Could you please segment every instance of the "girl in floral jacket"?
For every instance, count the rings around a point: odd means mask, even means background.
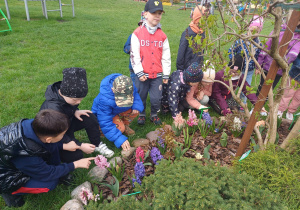
[[[180,112],[184,111],[185,108],[188,108],[188,105],[185,99],[187,93],[193,85],[199,86],[197,85],[200,83],[203,77],[203,73],[199,64],[195,62],[194,61],[185,71],[179,70],[173,72],[171,76],[167,88],[166,86],[166,91],[163,92],[168,93],[163,95],[162,101],[162,105],[164,110],[168,108],[169,108],[171,112],[173,117],[174,117]]]

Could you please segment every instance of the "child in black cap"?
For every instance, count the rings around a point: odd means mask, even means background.
[[[73,67],[71,68],[67,68],[63,70],[63,80],[48,86],[45,95],[46,100],[45,100],[40,109],[40,110],[47,109],[52,109],[60,112],[66,114],[70,122],[70,126],[66,133],[62,139],[63,143],[67,143],[71,141],[75,141],[80,148],[73,152],[67,151],[61,151],[61,160],[68,163],[77,160],[81,159],[83,156],[83,152],[87,154],[97,151],[101,154],[107,157],[112,157],[114,153],[112,150],[108,149],[106,145],[100,141],[100,134],[99,125],[96,116],[89,110],[79,110],[78,107],[81,102],[88,92],[88,88],[86,76],[86,70],[82,68]],[[85,129],[87,133],[89,139],[92,144],[86,143],[82,143],[75,139],[74,132],[82,129]]]
[[[171,69],[171,60],[169,44],[166,34],[162,31],[160,22],[163,12],[163,6],[161,1],[157,0],[149,0],[146,4],[144,10],[145,21],[133,33],[131,37],[131,50],[130,54],[131,58],[131,62],[134,72],[139,79],[135,79],[135,84],[138,90],[138,92],[143,102],[144,109],[140,114],[138,120],[138,124],[143,125],[145,124],[146,116],[145,110],[147,97],[149,92],[151,104],[151,116],[150,120],[156,125],[161,124],[161,119],[156,115],[160,111],[162,91],[162,82],[166,84],[168,80]]]

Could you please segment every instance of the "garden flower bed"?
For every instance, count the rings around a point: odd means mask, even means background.
[[[134,189],[133,185],[141,184],[144,176],[148,176],[155,173],[155,164],[156,160],[153,161],[153,153],[161,153],[163,158],[169,160],[173,161],[182,157],[192,158],[204,165],[207,165],[207,160],[209,159],[222,166],[231,166],[240,143],[243,129],[235,138],[234,136],[229,118],[225,119],[226,123],[222,128],[220,122],[214,123],[220,125],[214,127],[215,132],[209,131],[204,139],[202,130],[197,127],[198,122],[190,126],[186,125],[184,127],[189,128],[189,131],[182,129],[178,136],[175,135],[176,131],[169,125],[164,125],[156,130],[157,140],[152,139],[149,144],[139,147],[131,157],[127,158],[122,158],[123,164],[116,169],[121,171],[124,166],[124,173],[122,179],[119,184],[119,195],[127,195],[133,193]],[[117,196],[113,195],[112,190],[105,186],[96,184],[100,192],[102,191],[103,199],[116,200]],[[289,132],[289,124],[287,121],[283,121],[278,131],[279,135],[279,143],[282,142]],[[115,182],[111,173],[109,172],[104,179],[104,182],[111,183]],[[257,145],[251,142],[246,151],[250,150],[256,150]],[[191,139],[189,149],[185,149],[187,136]],[[227,137],[226,144],[221,144],[220,138],[221,140]],[[142,163],[146,163],[142,170],[141,167]],[[199,126],[204,126],[204,124],[199,123]],[[187,120],[188,124],[193,121]],[[217,130],[221,128],[223,131]],[[158,160],[156,164],[160,164]]]

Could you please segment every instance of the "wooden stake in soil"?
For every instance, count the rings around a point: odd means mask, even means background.
[[[266,81],[270,81],[270,80],[274,81],[276,75],[279,67],[276,61],[273,59],[272,63],[261,90],[258,99],[246,128],[240,144],[236,154],[237,157],[241,156],[244,152],[248,144],[256,122],[257,120],[255,117],[256,113],[260,113],[261,110],[265,103],[266,98],[272,86],[273,82],[270,84]],[[285,31],[279,46],[279,54],[282,58],[287,50],[288,44],[285,43],[287,43],[292,39],[293,33],[290,31],[295,31],[297,25],[299,20],[300,20],[300,11],[295,11],[295,9],[292,13],[290,20],[289,18],[288,27],[292,30],[285,30]]]

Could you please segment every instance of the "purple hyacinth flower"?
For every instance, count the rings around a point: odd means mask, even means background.
[[[154,164],[158,165],[157,161],[161,160],[162,158],[163,160],[163,157],[160,152],[158,148],[157,147],[153,147],[151,150],[150,155]]]
[[[137,162],[134,168],[135,171],[135,175],[137,179],[140,179],[145,176],[145,168],[142,162]]]
[[[203,119],[207,125],[211,126],[213,122],[212,121],[210,114],[208,112],[204,112],[202,116]]]

